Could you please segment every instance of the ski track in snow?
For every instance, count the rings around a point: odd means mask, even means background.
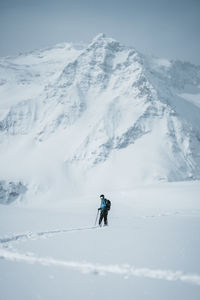
[[[37,257],[30,255],[23,254],[11,252],[4,249],[0,249],[0,258],[5,260],[17,262],[23,262],[31,264],[37,263],[41,265],[48,266],[53,266],[69,268],[79,272],[100,275],[112,274],[124,276],[126,278],[132,276],[141,278],[158,279],[169,281],[181,281],[181,282],[194,284],[200,286],[200,276],[196,274],[186,274],[181,271],[175,271],[154,269],[144,268],[135,268],[134,266],[126,265],[109,265],[95,264],[87,262],[66,261],[62,260],[58,260],[53,258],[47,257]]]
[[[93,226],[91,227],[85,227],[66,229],[60,229],[48,231],[45,231],[36,233],[30,232],[22,234],[15,235],[13,236],[2,238],[0,238],[0,244],[1,244],[18,241],[19,240],[36,239],[42,237],[48,237],[52,235],[62,233],[74,231],[89,230],[94,229],[100,227],[98,226]]]
[[[75,270],[84,273],[91,273],[97,275],[102,275],[111,274],[120,275],[126,278],[131,276],[136,277],[154,279],[159,279],[169,281],[179,281],[187,283],[194,284],[200,286],[200,275],[196,274],[187,274],[180,271],[162,270],[158,269],[140,268],[136,268],[128,264],[122,265],[114,264],[116,265],[107,265],[97,264],[86,262],[67,261],[55,259],[50,257],[38,257],[28,254],[23,254],[9,251],[1,246],[0,251],[0,259],[17,262],[23,262],[27,263],[32,264],[36,263],[41,265],[63,267]],[[20,234],[13,236],[5,238],[0,238],[0,245],[7,243],[18,241],[18,240],[35,239],[42,237],[48,237],[53,234],[66,233],[64,232],[87,230],[98,228],[98,226],[91,227],[84,227],[68,229],[54,230],[35,233],[30,232],[25,234]]]

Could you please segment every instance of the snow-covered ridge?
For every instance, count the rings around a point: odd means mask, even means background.
[[[108,186],[113,188],[117,186],[128,187],[139,181],[165,180],[172,181],[177,180],[200,179],[200,67],[189,63],[164,59],[146,57],[132,48],[127,47],[112,39],[100,34],[87,46],[74,46],[70,44],[63,44],[51,49],[42,50],[12,58],[0,58],[0,137],[1,151],[0,162],[2,166],[0,173],[2,179],[22,180],[33,186],[38,186],[44,195],[48,189],[67,191],[77,189],[77,182],[85,181],[85,185],[103,187]]]
[[[180,281],[189,284],[200,285],[200,276],[197,274],[186,274],[180,271],[163,270],[157,269],[141,268],[137,268],[128,264],[124,265],[114,264],[116,265],[107,265],[97,264],[86,262],[68,261],[60,260],[48,257],[36,257],[31,254],[28,255],[24,254],[11,252],[4,249],[0,249],[0,259],[17,262],[25,262],[31,264],[40,264],[46,266],[55,266],[60,267],[67,268],[78,271],[84,274],[101,274],[99,275],[112,274],[125,276],[125,278],[134,277],[156,279],[170,281]]]

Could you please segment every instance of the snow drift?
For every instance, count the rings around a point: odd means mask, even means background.
[[[101,33],[88,46],[82,45],[62,44],[51,48],[11,57],[0,58],[0,179],[4,182],[19,182],[29,189],[22,196],[31,201],[37,199],[65,199],[67,195],[94,189],[99,190],[133,187],[136,183],[162,180],[169,181],[200,179],[200,67],[184,62],[143,56],[133,48],[127,47]]]

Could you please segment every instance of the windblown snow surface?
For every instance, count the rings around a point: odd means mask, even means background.
[[[0,275],[0,300],[53,299],[108,299],[167,300],[171,299],[200,300],[200,265],[199,261],[200,245],[199,237],[200,219],[200,67],[184,62],[144,56],[133,48],[127,47],[101,33],[89,45],[65,43],[50,48],[12,57],[0,58]],[[94,224],[100,196],[103,192],[112,202],[112,209],[109,215],[109,226],[100,228]]]
[[[75,198],[69,198],[58,207],[57,203],[38,207],[24,206],[0,206],[0,217],[1,221],[0,234],[0,285],[1,289],[0,300],[10,300],[14,299],[27,300],[43,299],[47,300],[64,299],[107,299],[167,300],[171,299],[192,300],[199,300],[200,294],[200,266],[199,259],[200,243],[199,239],[200,217],[200,206],[199,202],[200,186],[198,181],[185,183],[163,183],[151,185],[139,186],[131,190],[109,191],[105,194],[112,200],[112,209],[109,215],[109,227],[95,227],[95,221],[99,200],[96,194],[87,197]]]

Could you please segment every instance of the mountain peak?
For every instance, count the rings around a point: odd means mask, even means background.
[[[118,43],[115,39],[107,37],[104,33],[101,33],[99,34],[94,38],[89,46],[89,47],[91,46],[95,46],[99,47],[108,45],[109,44],[114,44],[112,43],[119,45],[119,41]]]
[[[94,37],[93,42],[95,42],[106,38],[106,34],[104,33],[100,33]]]
[[[101,33],[97,35],[89,46],[83,49],[75,49],[71,46],[54,48],[24,57],[1,60],[0,85],[0,97],[6,100],[6,110],[0,111],[0,160],[2,180],[9,180],[8,184],[2,184],[10,190],[9,182],[25,182],[29,192],[35,194],[34,186],[52,187],[53,192],[58,190],[59,186],[68,192],[68,188],[79,182],[84,181],[84,186],[95,185],[94,178],[103,187],[107,186],[109,177],[109,188],[122,187],[131,187],[134,182],[139,182],[159,180],[181,180],[200,179],[200,159],[199,155],[200,139],[200,106],[199,99],[200,73],[198,68],[191,65],[158,59],[150,60],[136,51]]]

